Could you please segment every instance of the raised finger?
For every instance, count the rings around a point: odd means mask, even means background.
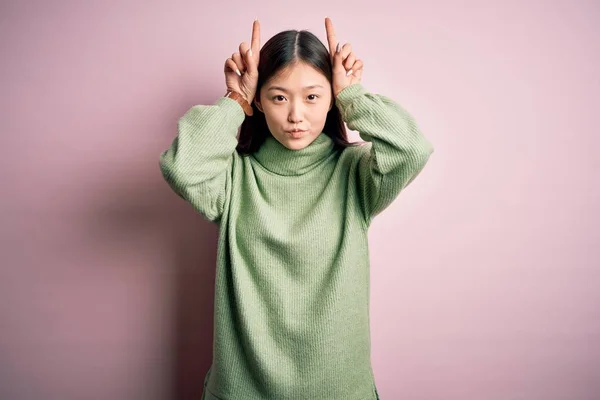
[[[325,21],[325,25],[330,54],[332,57],[335,53],[336,47],[338,43],[336,38],[334,29],[333,24],[330,18],[326,16]]]
[[[260,24],[258,20],[259,19],[256,19],[253,24],[252,36],[251,43],[252,52],[258,54],[260,50]]]

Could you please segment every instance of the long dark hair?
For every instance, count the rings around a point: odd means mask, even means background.
[[[277,34],[268,40],[261,49],[258,70],[259,78],[255,98],[260,98],[260,91],[265,82],[284,68],[297,62],[303,62],[313,67],[322,73],[332,83],[332,66],[329,52],[320,40],[311,32],[304,30],[287,30]],[[252,102],[253,116],[246,116],[241,126],[236,150],[241,155],[247,156],[258,150],[270,133],[266,121],[265,115],[259,111],[255,103]],[[340,149],[358,145],[348,141],[346,129],[340,112],[336,105],[332,94],[332,106],[327,115],[323,132],[331,137],[335,148]]]

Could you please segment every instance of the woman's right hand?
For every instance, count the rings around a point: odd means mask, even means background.
[[[253,22],[251,46],[249,48],[247,42],[242,42],[239,47],[239,52],[234,53],[231,57],[226,60],[224,71],[227,90],[236,91],[243,95],[250,105],[255,97],[258,81],[258,66],[260,54],[260,25],[258,19]]]

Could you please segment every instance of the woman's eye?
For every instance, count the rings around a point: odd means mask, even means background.
[[[272,98],[272,99],[276,101],[280,101],[279,100],[283,101],[284,98],[285,100],[285,97],[281,95],[277,95]],[[309,100],[315,100],[320,96],[313,94],[312,94],[308,96]]]

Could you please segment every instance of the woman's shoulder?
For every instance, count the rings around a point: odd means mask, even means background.
[[[337,161],[338,165],[342,167],[341,169],[347,171],[352,171],[356,170],[359,163],[361,159],[365,159],[370,154],[370,150],[372,143],[368,142],[358,142],[341,150],[339,157]]]
[[[344,159],[345,160],[355,160],[360,158],[364,155],[369,153],[371,148],[372,142],[360,141],[362,142],[356,142],[349,146],[341,150],[340,156],[340,160]]]

